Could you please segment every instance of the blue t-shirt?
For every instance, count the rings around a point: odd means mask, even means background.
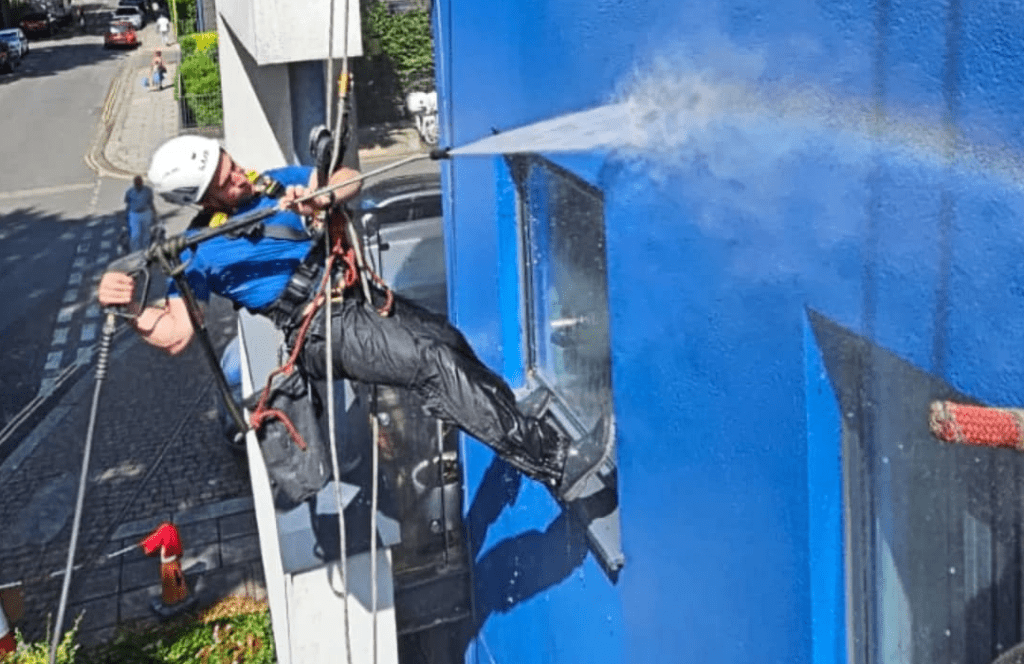
[[[197,299],[204,302],[208,301],[211,291],[255,312],[273,302],[283,291],[291,275],[312,247],[312,239],[284,239],[264,236],[254,239],[246,236],[232,238],[222,235],[200,243],[195,251],[186,250],[181,253],[181,261],[187,266],[184,274]],[[289,166],[267,171],[268,175],[283,185],[308,185],[312,171],[310,166]],[[300,230],[305,228],[301,216],[291,211],[282,211],[264,220],[264,225],[284,225]],[[261,196],[236,210],[236,215],[275,205],[277,201],[268,197]],[[169,279],[168,293],[171,297],[180,295],[175,283]]]

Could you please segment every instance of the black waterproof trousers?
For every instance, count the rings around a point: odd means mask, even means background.
[[[410,389],[421,397],[428,414],[455,425],[495,450],[500,456],[536,479],[550,484],[559,481],[558,472],[543,462],[548,450],[557,446],[551,431],[534,418],[525,416],[518,410],[513,392],[505,382],[480,361],[462,334],[443,317],[397,295],[390,315],[382,316],[366,305],[360,296],[348,297],[340,304],[332,304],[333,367],[335,379],[345,378],[363,382]],[[299,359],[307,374],[316,381],[325,378],[324,308],[320,308],[310,327]],[[290,347],[296,330],[286,331]]]

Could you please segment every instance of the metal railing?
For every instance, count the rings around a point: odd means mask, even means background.
[[[184,130],[198,130],[220,132],[223,127],[223,109],[221,95],[216,93],[204,94],[186,93],[178,95],[180,128]]]

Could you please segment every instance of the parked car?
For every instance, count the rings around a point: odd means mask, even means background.
[[[121,5],[114,10],[112,17],[112,22],[125,21],[131,23],[136,30],[140,30],[143,26],[145,22],[144,16],[142,12],[139,8],[133,6]]]
[[[10,48],[6,42],[0,42],[0,73],[13,73],[15,64]]]
[[[149,8],[150,3],[145,0],[119,0],[117,7],[128,6],[137,8],[142,13],[144,18],[147,18],[150,13]]]
[[[110,23],[108,30],[104,33],[104,48],[110,48],[115,46],[126,47],[137,47],[140,43],[135,29],[131,23],[123,21]]]
[[[438,313],[445,313],[447,309],[446,268],[444,249],[441,187],[439,173],[433,172],[393,177],[365,186],[354,203],[354,217],[366,237],[366,248],[379,275],[396,291]]]
[[[61,0],[46,0],[34,6],[37,10],[47,12],[56,27],[62,27],[70,25],[74,18],[73,12],[68,9]]]
[[[56,23],[52,15],[45,11],[39,11],[30,13],[23,16],[19,23],[19,27],[26,35],[33,36],[45,35],[46,36],[52,36],[56,30]]]
[[[13,50],[17,51],[19,57],[23,57],[29,53],[29,45],[28,40],[21,28],[11,28],[9,29],[0,30],[0,40],[8,44]]]

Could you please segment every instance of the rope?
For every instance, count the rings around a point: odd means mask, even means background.
[[[378,636],[377,613],[378,606],[377,561],[377,525],[379,453],[378,447],[379,433],[379,418],[375,412],[371,417],[373,434],[372,457],[372,478],[370,528],[371,601],[373,664],[377,664]],[[373,404],[376,411],[376,393]]]
[[[346,663],[352,663],[349,613],[348,608],[347,549],[344,512],[341,495],[341,482],[336,440],[336,425],[334,396],[332,317],[331,306],[335,291],[331,288],[325,304],[325,351],[328,423],[332,469],[334,477],[334,498],[338,515],[339,535],[339,569],[342,587],[343,618],[345,634]],[[326,126],[331,127],[333,71],[334,0],[331,0],[329,22],[327,91],[326,110]],[[339,88],[338,94],[337,125],[334,136],[330,163],[327,172],[329,178],[339,160],[340,126],[343,113],[343,94]],[[352,286],[358,278],[354,252],[351,248],[342,254],[346,266],[344,281],[345,286]],[[346,91],[348,83],[348,49],[347,45],[348,25],[348,6],[345,0],[343,24],[343,84]],[[324,234],[328,257],[325,261],[326,277],[330,279],[330,260],[340,247],[340,237],[332,246],[329,217],[325,220],[329,230]]]
[[[351,663],[350,623],[348,614],[347,549],[344,510],[341,495],[341,481],[336,440],[334,402],[333,352],[332,333],[332,315],[331,308],[333,297],[327,297],[325,304],[325,351],[328,422],[332,469],[334,477],[334,498],[338,516],[339,536],[339,569],[342,587],[343,620],[345,629],[346,661]],[[356,276],[351,268],[353,259],[347,257],[352,253],[350,249],[345,255],[349,269],[346,270],[345,281],[348,282],[350,273],[354,282]],[[329,231],[323,235],[328,251],[328,261],[333,255]],[[326,262],[325,267],[330,268],[330,263]],[[331,275],[328,268],[327,275]]]
[[[271,390],[272,379],[279,374],[290,375],[294,368],[314,316],[318,310],[327,300],[326,294],[335,258],[340,256],[346,264],[343,283],[351,286],[356,279],[352,259],[347,255],[351,250],[343,251],[339,241],[335,241],[325,260],[325,273],[303,319],[287,361],[269,374],[259,401],[249,419],[250,426],[258,431],[265,422],[274,419],[280,420],[297,446],[304,451],[309,447],[285,412],[267,406]],[[330,353],[331,344],[328,336],[327,350],[328,372],[331,368]]]
[[[1003,447],[1024,450],[1024,409],[996,408],[960,404],[949,401],[934,401],[930,408],[929,427],[934,436],[947,442],[984,446]]]

